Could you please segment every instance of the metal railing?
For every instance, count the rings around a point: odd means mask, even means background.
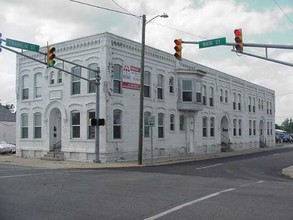
[[[53,146],[54,158],[57,157],[55,156],[61,152],[61,139],[60,141],[54,144]]]

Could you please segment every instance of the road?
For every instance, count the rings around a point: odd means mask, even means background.
[[[139,219],[152,220],[157,219],[161,220],[196,219],[238,219],[293,220],[293,180],[281,175],[281,169],[293,164],[293,148],[288,148],[253,154],[160,166],[116,169],[88,169],[54,170],[30,168],[17,166],[0,165],[0,219],[6,220],[25,219],[63,219],[100,219],[135,220]]]

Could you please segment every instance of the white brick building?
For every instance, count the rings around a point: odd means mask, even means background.
[[[144,110],[145,120],[150,116],[155,116],[155,126],[153,130],[154,153],[155,157],[194,153],[201,154],[221,151],[221,146],[229,146],[235,150],[261,147],[261,140],[268,146],[274,146],[275,104],[274,91],[187,60],[177,61],[173,55],[150,47],[146,47],[145,62]],[[50,68],[26,58],[18,56],[17,61],[17,80],[16,84],[17,100],[17,155],[24,157],[35,157],[39,158],[51,150],[56,143],[60,144],[65,160],[93,161],[95,157],[94,128],[89,126],[88,120],[95,112],[95,89],[90,83],[66,73]],[[56,44],[56,56],[78,64],[95,68],[100,67],[101,72],[100,101],[100,118],[105,118],[106,126],[100,128],[100,157],[102,161],[136,160],[138,150],[140,58],[141,44],[109,33],[105,33]],[[56,66],[90,79],[95,77],[93,73],[70,64],[57,61]],[[151,145],[150,127],[145,123],[144,131],[143,158],[149,158]],[[44,56],[33,52],[26,52],[35,58],[45,60]],[[44,53],[46,48],[41,48]]]

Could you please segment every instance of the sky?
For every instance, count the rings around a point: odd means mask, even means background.
[[[174,54],[174,39],[180,38],[184,41],[197,41],[225,37],[228,42],[234,43],[234,29],[242,28],[244,43],[251,43],[293,45],[293,0],[159,0],[78,0],[83,2],[128,13],[136,16],[130,16],[80,4],[67,0],[0,0],[0,31],[3,39],[9,38],[44,46],[69,40],[101,33],[109,32],[141,43],[141,15],[145,14],[148,21],[156,16],[164,13],[168,14],[168,18],[157,18],[146,24],[146,45]],[[183,44],[183,58],[187,59],[274,90],[276,97],[276,123],[280,124],[287,118],[293,118],[293,67],[279,64],[243,55],[239,56],[231,51],[232,46],[222,46],[200,49],[194,44]],[[0,103],[5,104],[16,104],[15,86],[16,72],[16,55],[3,49],[0,55]],[[279,49],[268,49],[269,58],[280,60],[293,64],[293,50]],[[250,48],[246,47],[243,51],[263,56],[266,55],[263,48]]]

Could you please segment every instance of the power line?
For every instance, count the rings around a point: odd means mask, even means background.
[[[288,19],[291,23],[292,25],[293,23],[293,22],[290,18],[284,11],[280,6],[275,0],[272,1],[279,7],[279,8]]]
[[[120,8],[126,12],[130,14],[132,14],[132,13],[123,7],[119,5],[116,1],[112,0],[113,3]]]

